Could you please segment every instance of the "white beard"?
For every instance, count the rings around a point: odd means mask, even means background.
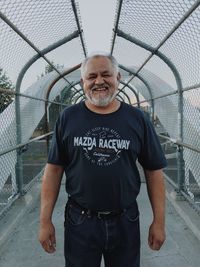
[[[113,95],[109,95],[105,97],[93,97],[92,95],[92,97],[87,94],[85,94],[86,97],[88,101],[92,104],[96,106],[102,107],[106,107],[108,105],[115,99],[117,92],[117,90]]]

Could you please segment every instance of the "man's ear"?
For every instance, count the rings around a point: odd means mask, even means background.
[[[83,88],[83,85],[84,83],[82,78],[81,77],[80,83]]]
[[[117,77],[118,83],[120,81],[121,77],[121,73],[119,72],[118,71]]]

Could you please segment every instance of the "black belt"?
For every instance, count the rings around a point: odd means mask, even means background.
[[[82,214],[86,214],[89,217],[93,216],[97,216],[100,219],[106,218],[104,219],[106,219],[114,217],[121,215],[124,210],[120,210],[106,211],[96,211],[89,209],[86,208],[82,206],[78,203],[72,199],[69,199],[68,201],[68,205],[72,207],[75,207],[81,210]]]

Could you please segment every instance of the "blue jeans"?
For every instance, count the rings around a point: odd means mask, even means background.
[[[64,249],[65,257],[65,267],[100,267],[102,255],[103,255],[105,263],[105,267],[140,267],[140,238],[139,219],[139,215],[137,207],[131,208],[122,212],[122,214],[109,218],[99,218],[96,216],[88,216],[87,214],[83,213],[81,209],[77,207],[67,205],[65,212],[65,245]]]

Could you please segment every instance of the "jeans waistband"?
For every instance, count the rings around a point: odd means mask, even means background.
[[[90,217],[91,216],[97,216],[99,218],[110,218],[118,216],[122,214],[124,210],[122,209],[118,210],[106,211],[97,211],[89,209],[86,208],[82,206],[74,200],[70,198],[68,200],[68,205],[72,207],[79,208],[83,215],[85,213],[86,215]]]

